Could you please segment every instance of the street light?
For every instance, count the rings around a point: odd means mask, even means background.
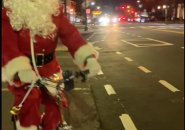
[[[157,6],[157,9],[160,10],[161,8],[161,6]]]
[[[95,2],[91,2],[91,5],[94,6],[95,4]]]
[[[101,7],[99,6],[97,6],[98,11]]]

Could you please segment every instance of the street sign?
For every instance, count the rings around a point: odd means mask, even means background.
[[[94,15],[98,15],[102,13],[102,11],[92,11],[93,16]]]
[[[90,14],[91,10],[90,9],[86,9],[86,14]]]

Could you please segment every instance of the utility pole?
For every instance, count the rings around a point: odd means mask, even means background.
[[[169,9],[165,8],[165,23],[167,23],[168,10]]]
[[[85,0],[85,26],[84,30],[87,31],[88,30],[87,21],[87,11],[86,13],[87,7],[87,0]]]
[[[67,16],[67,0],[63,0],[64,8],[64,15]]]

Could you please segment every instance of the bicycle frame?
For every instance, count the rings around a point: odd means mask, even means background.
[[[51,79],[47,78],[43,78],[42,80],[38,79],[37,81],[33,81],[28,87],[29,88],[22,100],[18,106],[13,106],[11,110],[10,109],[11,116],[12,114],[12,119],[14,127],[14,130],[17,130],[16,125],[16,123],[15,123],[17,119],[17,117],[23,105],[23,104],[29,95],[31,91],[34,87],[43,87],[47,88],[46,87],[45,81],[49,81],[54,82]],[[65,83],[70,81],[74,79],[75,78],[77,78],[82,77],[81,82],[85,82],[87,78],[86,76],[89,72],[89,70],[85,70],[87,71],[81,71],[72,73],[71,71],[66,71],[65,75],[63,75],[63,79],[62,79],[58,81],[57,82],[56,88],[58,91],[62,90],[69,91],[73,89],[75,87],[68,88],[70,87],[66,88],[68,87],[61,88],[60,85],[64,83],[65,85]],[[59,107],[61,115],[62,116],[61,107],[62,107],[60,103],[59,103],[61,100],[61,96],[60,98],[59,92],[57,96],[56,95],[57,101],[55,102],[59,102],[57,104]],[[62,119],[62,117],[60,118]]]

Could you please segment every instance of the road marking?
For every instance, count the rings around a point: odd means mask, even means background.
[[[68,48],[64,46],[60,46],[56,48],[56,51],[68,51]]]
[[[157,43],[153,44],[150,43],[146,44],[137,44],[123,40],[120,40],[123,42],[131,45],[137,47],[148,47],[161,46],[173,45],[173,44],[166,42],[153,39],[149,38],[145,38],[145,39],[150,40],[157,42],[164,43],[162,44],[155,44]],[[132,41],[133,41],[133,40],[132,39]]]
[[[101,48],[96,46],[94,46],[94,49],[97,50],[101,50]]]
[[[2,91],[8,91],[8,88],[2,88]]]
[[[160,31],[169,32],[181,34],[185,35],[184,34],[184,32],[173,31],[167,30],[157,29],[153,29],[145,27],[139,27],[142,28],[147,29]]]
[[[147,73],[151,73],[151,71],[146,68],[142,66],[137,67],[144,72]]]
[[[104,85],[104,87],[106,91],[108,94],[109,95],[116,94],[116,93],[111,85],[107,84],[108,85]]]
[[[126,130],[137,130],[137,129],[132,120],[128,114],[123,114],[120,116],[118,117],[120,118],[123,125],[125,129]]]
[[[79,91],[90,90],[88,88],[74,88],[75,91]],[[2,88],[2,92],[7,92],[9,90],[6,88]]]
[[[172,45],[174,44],[170,43],[158,40],[150,38],[145,38],[148,40],[149,40],[162,43],[168,45]]]
[[[169,89],[169,90],[173,92],[180,91],[180,90],[176,88],[172,85],[166,81],[164,80],[159,80],[159,84],[160,83],[165,87]]]
[[[97,74],[98,75],[103,75],[104,74],[101,69]]]
[[[91,90],[88,88],[75,88],[73,90],[78,91],[82,91]]]
[[[140,47],[139,46],[133,43],[123,40],[121,40],[121,41],[134,46],[136,47]]]
[[[119,54],[123,54],[121,52],[117,51],[116,54],[121,55]]]
[[[130,62],[133,61],[132,59],[128,57],[124,57],[126,60]]]

